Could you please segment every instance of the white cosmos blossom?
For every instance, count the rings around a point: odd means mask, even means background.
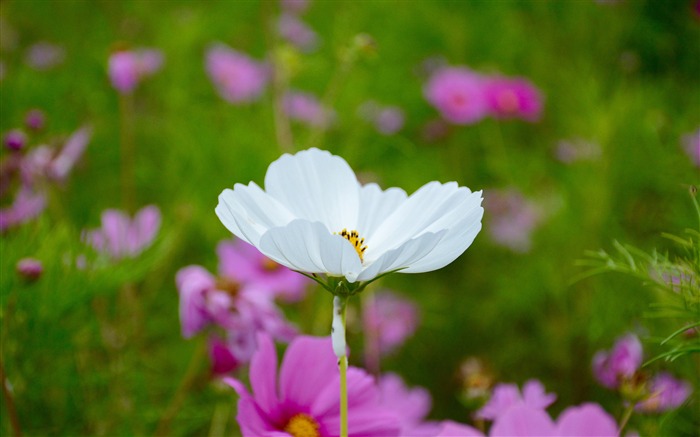
[[[216,214],[230,232],[256,247],[269,258],[293,270],[344,278],[350,282],[370,280],[383,273],[399,270],[404,273],[416,273],[436,270],[452,262],[468,248],[480,230],[483,213],[481,191],[473,192],[452,182],[443,184],[435,181],[428,183],[409,196],[400,188],[381,189],[376,183],[361,185],[345,160],[328,152],[313,148],[291,155],[286,153],[268,167],[264,183],[264,190],[252,181],[248,185],[236,184],[233,189],[226,189],[220,194]]]

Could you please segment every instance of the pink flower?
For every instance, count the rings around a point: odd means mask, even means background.
[[[415,332],[419,318],[418,308],[414,303],[389,290],[382,290],[374,295],[373,300],[365,308],[363,314],[363,325],[369,341],[371,339],[377,342],[380,354],[387,354],[393,351]]]
[[[285,112],[290,119],[300,121],[314,127],[323,128],[329,127],[332,123],[335,117],[332,111],[324,107],[314,95],[308,93],[298,92],[288,92],[283,99],[283,108]]]
[[[424,90],[425,97],[440,113],[446,120],[455,124],[472,124],[480,120],[487,114],[488,108],[483,88],[483,78],[475,72],[463,67],[447,67],[438,70],[431,76]]]
[[[18,129],[14,129],[4,134],[3,142],[6,148],[13,151],[18,151],[24,148],[27,142],[27,138],[23,131]]]
[[[593,359],[593,371],[595,378],[605,387],[612,389],[618,388],[623,381],[632,377],[642,364],[643,354],[642,346],[636,335],[632,334],[627,334],[617,340],[611,351],[600,351],[596,353]]]
[[[31,150],[21,164],[22,176],[25,183],[30,184],[34,184],[38,181],[43,180],[49,180],[61,182],[65,181],[73,168],[84,153],[91,138],[92,132],[90,127],[82,127],[73,133],[65,141],[60,149],[55,149],[48,146],[40,146]]]
[[[319,41],[318,37],[315,31],[293,14],[283,13],[279,18],[277,24],[277,30],[281,38],[282,38],[298,48],[300,50],[307,53],[313,51],[318,47]]]
[[[358,110],[360,117],[373,124],[376,130],[381,134],[389,136],[397,133],[403,128],[405,116],[401,108],[394,106],[382,106],[373,101],[369,101],[362,104]]]
[[[525,405],[531,408],[539,410],[544,410],[556,400],[556,395],[552,393],[546,393],[544,387],[540,381],[536,380],[529,380],[523,386],[522,395],[516,384],[500,384],[496,385],[488,402],[479,410],[475,413],[476,417],[489,420],[494,420],[501,416],[511,408],[517,405]]]
[[[251,360],[249,379],[252,389],[252,395],[240,380],[232,378],[224,379],[239,395],[237,419],[244,437],[274,436],[281,437],[296,437],[303,436],[328,437],[338,435],[340,425],[339,390],[339,375],[337,367],[337,359],[332,350],[330,338],[318,338],[301,336],[292,341],[285,354],[278,376],[276,352],[271,338],[261,334],[258,338],[258,348]],[[379,394],[372,377],[359,368],[350,367],[347,371],[349,435],[357,437],[388,436],[399,436],[399,425],[395,414],[380,405]]]
[[[44,128],[45,122],[45,115],[43,111],[39,109],[32,109],[26,114],[25,119],[25,124],[30,130],[34,131],[38,131]]]
[[[206,52],[206,69],[209,76],[221,97],[230,103],[235,104],[248,103],[257,100],[265,89],[270,78],[269,68],[263,64],[256,61],[244,54],[232,49],[220,42],[211,46]]]
[[[220,242],[216,249],[219,259],[219,270],[221,275],[240,283],[250,284],[261,292],[267,293],[274,297],[279,297],[286,301],[292,302],[301,300],[305,295],[310,280],[302,275],[276,263],[263,255],[253,246],[241,240],[229,240]]]
[[[209,353],[212,373],[217,376],[225,375],[237,369],[241,365],[234,352],[225,341],[216,336],[209,337]]]
[[[687,154],[695,166],[700,167],[700,128],[694,132],[687,134],[682,137],[682,141],[683,147]]]
[[[0,232],[3,232],[10,228],[24,223],[38,216],[46,208],[46,198],[43,193],[34,191],[32,188],[22,185],[16,194],[14,200],[10,206],[0,208]]]
[[[97,251],[105,254],[115,260],[136,257],[153,243],[161,224],[161,215],[159,209],[153,205],[149,205],[138,211],[133,220],[122,211],[110,209],[106,210],[102,213],[102,227],[97,229],[84,231],[82,239]]]
[[[400,435],[417,437],[420,436],[434,436],[440,427],[440,424],[433,422],[426,422],[425,419],[430,411],[432,400],[428,391],[421,387],[409,389],[398,375],[391,373],[386,373],[379,378],[378,387],[380,394],[380,402],[384,407],[394,410],[398,415],[401,427]]]
[[[17,273],[25,279],[31,281],[37,280],[41,276],[43,272],[43,265],[41,261],[37,259],[33,258],[23,258],[18,261],[16,265],[16,269]]]
[[[531,83],[525,79],[521,78],[514,78],[494,77],[486,80],[484,86],[484,91],[488,107],[489,114],[496,118],[520,118],[529,121],[538,121],[541,115],[543,99],[538,89]]]
[[[541,220],[541,214],[536,205],[529,201],[515,188],[501,190],[490,190],[484,197],[484,208],[488,212],[489,222],[487,226],[487,230],[493,241],[498,244],[506,247],[515,252],[522,253],[528,252],[531,247],[531,234]]]
[[[683,404],[690,395],[692,391],[690,384],[685,381],[679,380],[675,378],[669,373],[663,372],[655,376],[649,383],[649,397],[639,403],[634,407],[637,411],[645,413],[657,413],[677,408]]]
[[[114,88],[123,93],[129,93],[133,91],[143,78],[150,76],[157,72],[161,67],[163,63],[164,57],[161,51],[154,49],[149,49],[145,48],[135,50],[114,52],[110,57],[108,67],[110,79]]]

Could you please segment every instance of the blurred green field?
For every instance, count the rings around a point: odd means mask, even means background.
[[[624,275],[606,274],[582,278],[587,269],[577,264],[590,250],[610,249],[615,239],[647,250],[676,251],[662,233],[697,227],[697,215],[688,194],[689,186],[700,184],[700,172],[681,148],[681,137],[700,128],[700,18],[692,1],[336,1],[314,1],[304,17],[322,41],[317,52],[295,55],[292,87],[323,95],[332,77],[341,77],[332,103],[338,122],[323,136],[299,124],[292,125],[297,151],[315,145],[344,157],[357,172],[384,187],[400,186],[410,193],[430,180],[455,181],[474,190],[516,187],[543,209],[529,253],[516,253],[490,240],[488,209],[482,231],[464,255],[441,271],[416,275],[391,275],[380,282],[419,303],[422,316],[417,334],[381,365],[433,393],[432,418],[468,422],[470,412],[459,402],[456,376],[460,361],[472,355],[486,360],[499,380],[519,383],[536,377],[559,396],[554,411],[588,400],[599,402],[618,418],[623,408],[615,395],[592,381],[590,357],[630,329],[646,335],[649,355],[662,352],[657,341],[677,329],[677,320],[644,317],[659,293]],[[66,185],[55,190],[42,217],[1,235],[2,364],[13,389],[19,420],[26,435],[153,435],[165,416],[172,415],[167,431],[173,435],[214,435],[212,420],[234,412],[236,395],[209,379],[207,362],[189,363],[205,339],[182,340],[174,275],[188,263],[216,269],[216,243],[230,235],[213,212],[219,192],[235,183],[262,182],[268,164],[279,156],[270,90],[253,105],[233,106],[220,99],[206,74],[203,60],[208,46],[217,40],[261,60],[271,52],[269,22],[279,9],[276,2],[236,1],[56,1],[10,0],[1,2],[4,77],[0,82],[0,133],[21,126],[29,108],[45,110],[48,135],[66,135],[85,124],[93,126],[93,137],[84,156]],[[136,205],[158,204],[164,217],[157,243],[140,257],[98,271],[82,270],[65,260],[85,252],[80,230],[98,226],[102,210],[121,206],[119,97],[107,77],[107,58],[116,47],[160,48],[166,57],[162,70],[144,81],[133,95]],[[446,140],[430,142],[422,136],[422,126],[438,114],[424,99],[421,63],[435,56],[482,72],[527,77],[544,93],[544,113],[539,123],[488,119],[471,126],[454,127]],[[300,304],[283,307],[287,316],[309,334],[327,335],[330,322],[330,296],[319,288]],[[696,393],[689,404],[676,412],[632,422],[658,435],[696,435],[700,421]],[[404,108],[407,124],[397,136],[382,136],[357,115],[357,108],[369,98]],[[37,71],[24,63],[25,49],[41,40],[64,46],[65,62],[48,71]],[[554,157],[559,141],[580,139],[600,146],[598,159],[565,165]],[[339,54],[360,33],[372,36],[376,50],[339,73]],[[14,273],[18,259],[29,256],[42,260],[46,271],[38,282],[26,283]],[[665,365],[700,388],[698,354]],[[172,399],[187,371],[197,375],[183,398]],[[0,425],[3,435],[11,430],[3,399]],[[119,292],[125,282],[133,285],[136,303]],[[350,328],[349,342],[360,349],[362,333]],[[223,424],[226,435],[238,433],[233,415]]]

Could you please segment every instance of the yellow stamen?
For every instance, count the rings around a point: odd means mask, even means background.
[[[237,294],[240,288],[238,283],[228,278],[223,277],[219,277],[216,281],[216,288],[229,294],[230,296],[235,297]]]
[[[359,257],[361,262],[363,262],[363,257],[364,253],[368,246],[364,244],[364,238],[360,238],[358,233],[356,230],[348,231],[345,228],[338,234],[347,240],[352,243]]]
[[[295,437],[320,437],[319,428],[319,424],[311,417],[305,414],[301,413],[292,417],[284,428],[284,431]]]

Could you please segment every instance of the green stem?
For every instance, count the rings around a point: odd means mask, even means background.
[[[0,384],[2,384],[2,391],[11,425],[13,435],[18,437],[22,435],[21,428],[17,413],[15,407],[14,401],[11,393],[8,387],[9,382],[7,380],[2,363],[0,360]]]
[[[634,403],[630,403],[630,404],[626,409],[623,414],[620,424],[618,435],[622,435],[622,433],[633,413],[635,405]]]
[[[341,296],[335,296],[333,302],[332,340],[334,352],[338,358],[338,362],[340,377],[340,437],[348,437],[348,410],[347,387],[347,371],[348,365],[345,336],[347,297]]]
[[[339,363],[340,375],[340,416],[341,420],[340,425],[340,437],[348,437],[348,410],[347,387],[347,373],[348,363],[347,356],[342,356]]]
[[[133,108],[133,94],[119,94],[120,125],[121,169],[121,179],[122,201],[123,207],[129,212],[133,212],[135,200],[135,176],[134,172],[135,158]]]

